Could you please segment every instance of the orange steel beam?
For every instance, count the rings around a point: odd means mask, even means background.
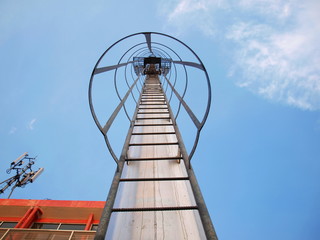
[[[90,214],[89,216],[84,230],[89,231],[91,228],[92,223],[93,223],[94,214]]]
[[[18,222],[15,228],[26,228],[31,226],[33,222],[44,223],[54,223],[77,224],[86,224],[86,230],[88,227],[89,231],[92,225],[93,224],[99,224],[100,214],[98,210],[103,209],[105,201],[94,201],[60,200],[37,200],[33,199],[29,200],[25,199],[0,199],[0,221]],[[51,208],[50,209],[51,214],[53,210],[57,211],[70,210],[70,214],[68,215],[61,216],[57,215],[53,216],[47,214],[47,208]],[[79,216],[71,214],[71,213],[75,211],[71,209],[79,209],[75,212],[80,212],[83,210],[88,211],[86,216],[79,218]],[[16,207],[19,208],[19,212],[17,215],[15,210],[12,209]],[[39,210],[33,210],[34,208]]]
[[[5,206],[51,206],[60,207],[58,206],[65,207],[76,207],[80,208],[84,207],[99,208],[103,208],[105,203],[105,201],[87,201],[67,200],[41,200],[13,199],[0,199],[0,205]]]
[[[21,224],[24,222],[31,212],[33,208],[31,208],[33,207],[29,208],[22,218],[21,218],[17,224],[14,228],[20,228]]]
[[[42,212],[40,208],[38,207],[33,207],[35,208],[30,208],[14,228],[29,228],[34,221],[36,221],[39,216],[42,215]]]
[[[20,228],[28,228],[32,225],[34,221],[38,219],[38,217],[42,215],[42,213],[43,213],[39,207],[35,207],[30,214],[26,220],[23,224],[21,224]]]

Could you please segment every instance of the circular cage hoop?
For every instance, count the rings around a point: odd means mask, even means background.
[[[121,98],[118,92],[116,84],[116,77],[117,69],[121,67],[133,64],[133,61],[128,61],[124,63],[120,63],[121,61],[129,50],[141,45],[146,44],[142,49],[139,54],[145,54],[145,50],[149,50],[149,52],[153,53],[152,48],[153,50],[152,44],[157,45],[156,51],[160,52],[162,50],[163,56],[169,55],[166,51],[160,48],[159,46],[163,47],[173,52],[179,59],[179,61],[172,61],[172,65],[181,64],[186,70],[186,67],[193,67],[202,70],[205,75],[207,86],[207,103],[203,117],[200,122],[183,99],[187,86],[184,92],[181,96],[175,92],[174,85],[170,85],[169,79],[166,83],[170,86],[180,102],[179,105],[179,111],[181,105],[183,106],[196,127],[197,131],[193,146],[187,157],[189,163],[196,149],[199,139],[200,133],[207,119],[210,110],[212,93],[211,92],[211,86],[209,77],[205,67],[198,56],[190,47],[180,40],[167,34],[156,32],[139,32],[124,37],[112,44],[100,57],[94,67],[90,79],[88,93],[90,111],[97,127],[103,135],[109,151],[115,161],[118,163],[119,160],[112,148],[107,135],[108,130],[117,114],[114,112],[104,127],[103,128],[98,119],[93,105],[92,96],[92,88],[95,75],[105,72],[115,70],[115,87],[119,98],[121,102],[125,102],[125,98]],[[140,42],[128,49],[119,59],[118,64],[99,68],[99,64],[105,57],[110,50],[120,43],[128,39],[129,39],[140,35],[145,37],[145,42]],[[155,35],[168,38],[179,43],[191,52],[194,57],[198,60],[199,63],[183,61],[177,53],[172,49],[164,44],[156,42],[152,42],[152,36]],[[124,104],[118,104],[118,113],[121,108],[125,108]],[[109,122],[110,126],[105,127]],[[136,80],[134,84],[138,83]],[[126,81],[128,85],[127,79]]]

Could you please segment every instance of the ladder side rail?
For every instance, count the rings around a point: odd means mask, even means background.
[[[189,180],[199,213],[202,224],[204,228],[205,234],[208,240],[218,240],[214,227],[211,220],[209,212],[206,205],[202,194],[197,180],[193,170],[191,166],[190,157],[189,157],[185,146],[180,132],[176,122],[173,126],[176,133],[176,136],[178,140],[179,146],[182,156],[183,160],[185,164]],[[169,104],[168,105],[169,114],[172,116],[173,113],[171,108]],[[164,95],[165,97],[166,99],[166,95]]]
[[[96,234],[94,240],[104,240],[111,218],[112,211],[116,196],[117,192],[118,192],[120,181],[122,173],[126,159],[127,152],[129,148],[129,145],[132,134],[134,127],[133,120],[130,125],[124,145],[121,154],[120,159],[117,163],[117,168],[115,172],[111,186],[107,197],[105,206],[102,212],[100,220]],[[134,119],[136,118],[139,108],[139,102],[141,98],[142,94],[141,94],[137,105],[135,111],[133,118]]]

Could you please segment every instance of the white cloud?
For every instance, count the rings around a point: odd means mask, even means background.
[[[216,30],[214,25],[215,21],[213,19],[214,15],[212,13],[213,10],[218,7],[223,7],[224,0],[180,0],[180,1],[161,3],[161,14],[167,16],[167,22],[169,26],[174,27],[178,30],[178,35],[182,32],[192,29],[199,29],[203,33],[208,36],[213,36]]]
[[[33,118],[35,119],[33,119],[29,122],[27,127],[29,130],[33,130],[34,129],[34,125],[37,120],[38,119]]]
[[[11,135],[15,133],[17,132],[15,131],[19,130],[15,127],[12,127],[9,132],[10,136]]]
[[[318,16],[314,14],[314,5],[307,6],[297,15],[296,24],[287,30],[272,25],[252,23],[239,23],[235,24],[231,27],[227,38],[232,40],[238,45],[240,50],[236,51],[235,61],[238,72],[244,75],[238,85],[249,89],[270,99],[286,103],[286,104],[309,110],[316,110],[320,109],[320,53],[318,45],[320,41],[319,31],[310,26],[316,25],[320,20]]]
[[[267,98],[304,109],[313,110],[320,110],[320,50],[318,46],[320,41],[320,14],[318,14],[320,7],[320,2],[316,0],[301,3],[296,0],[242,0],[234,3],[230,0],[221,1],[207,0],[181,0],[176,2],[168,16],[167,21],[181,31],[187,31],[191,26],[196,27],[206,35],[214,35],[218,30],[213,26],[219,26],[220,35],[224,35],[228,43],[232,43],[234,48],[228,48],[234,60],[230,75],[237,75],[240,79],[237,84]],[[216,17],[219,14],[224,16]]]
[[[185,14],[190,14],[194,13],[198,11],[205,11],[208,9],[207,6],[207,2],[205,1],[186,0],[185,0],[181,0],[169,15],[169,21],[171,21],[184,15]]]
[[[244,0],[240,0],[238,6],[243,10],[247,11],[251,11],[261,16],[262,15],[266,17],[274,17],[278,19],[283,19],[287,18],[292,14],[294,10],[294,6],[297,2],[294,0]]]

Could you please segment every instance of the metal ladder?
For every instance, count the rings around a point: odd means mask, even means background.
[[[206,239],[205,234],[200,217],[197,204],[194,197],[188,174],[180,149],[180,143],[176,134],[174,121],[171,116],[170,108],[157,75],[147,75],[145,81],[139,101],[125,160],[125,164],[119,181],[119,187],[116,195],[107,234],[105,239]]]
[[[207,119],[210,110],[211,100],[211,86],[209,76],[201,60],[191,48],[181,41],[171,36],[162,33],[152,32],[142,32],[129,35],[112,44],[101,56],[93,69],[90,80],[88,93],[90,110],[96,124],[103,136],[108,149],[117,166],[96,234],[94,240],[113,239],[211,239],[216,240],[217,237],[199,186],[192,168],[191,161],[197,147],[201,131]],[[94,79],[99,74],[104,74],[114,70],[114,79],[113,84],[120,102],[104,125],[100,122],[94,109],[92,96]],[[122,109],[130,124],[126,139],[119,158],[112,147],[108,134],[113,123]],[[180,110],[184,111],[183,118],[189,118],[188,127],[195,129],[193,146],[187,150],[184,145],[180,132],[176,123],[183,121]],[[205,100],[200,107],[204,111],[201,119],[194,113],[187,103],[190,99],[185,98],[187,89],[196,91],[191,96],[198,96]],[[130,39],[137,43],[119,56],[119,60],[112,65],[105,66],[102,59],[115,59],[115,56],[109,54],[111,49],[118,49],[120,54],[123,50],[121,43]],[[203,86],[206,92],[202,95],[202,88],[188,88],[189,77],[188,71],[192,71],[192,79]],[[178,110],[173,113],[159,78],[160,73],[167,91],[170,92],[173,100],[171,104]],[[128,88],[124,95],[120,94],[118,87],[119,81],[124,81]],[[193,58],[182,59],[179,54],[182,50],[190,53]],[[132,118],[128,106],[136,101],[136,109]],[[177,51],[170,47],[176,44],[180,46]],[[175,88],[179,80],[179,89]],[[135,100],[138,95],[140,100]],[[141,92],[138,86],[142,86]],[[136,80],[133,71],[136,75]]]

